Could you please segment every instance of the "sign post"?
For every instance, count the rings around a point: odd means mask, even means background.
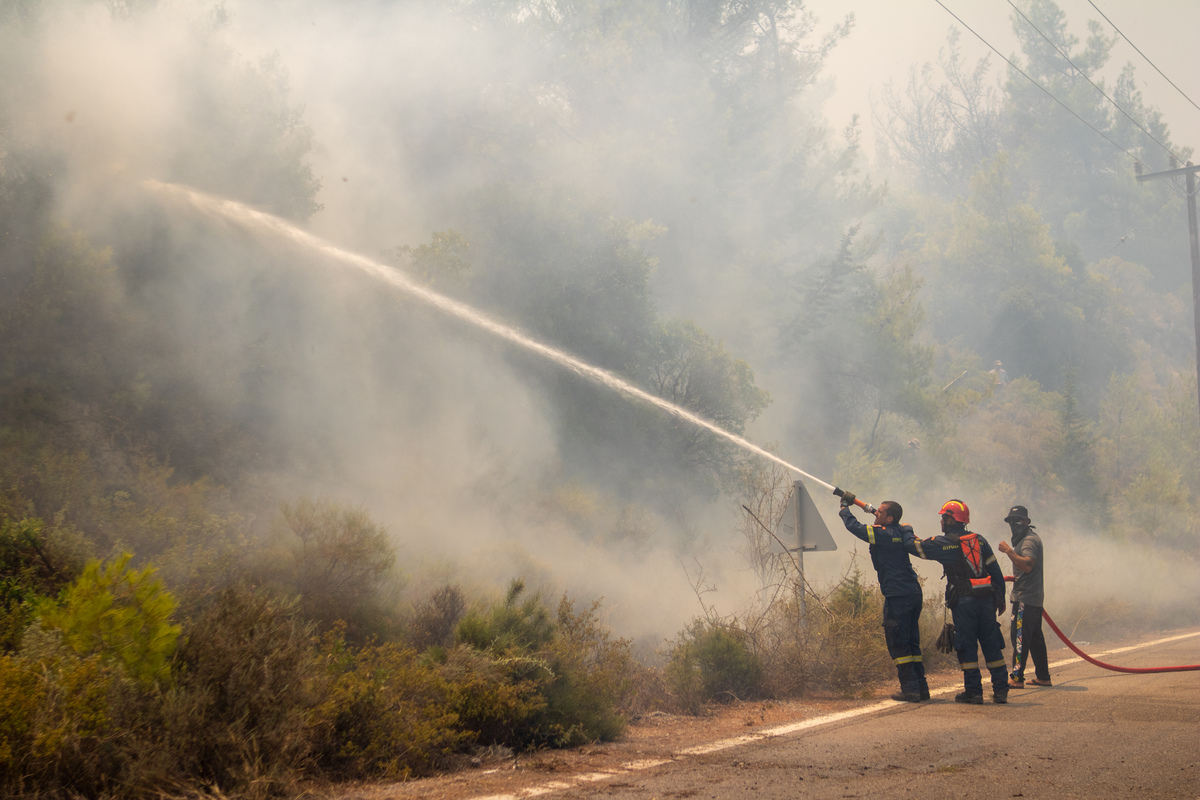
[[[799,588],[800,594],[799,609],[801,625],[803,626],[805,614],[804,552],[837,551],[837,546],[833,538],[803,482],[797,479],[793,485],[794,490],[776,532],[776,538],[786,546],[788,551],[796,553],[799,572]],[[795,547],[790,546],[794,541]]]

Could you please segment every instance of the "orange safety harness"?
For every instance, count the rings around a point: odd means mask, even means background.
[[[983,564],[981,549],[977,533],[966,533],[959,537],[960,546],[964,556],[969,565],[973,575],[969,577],[972,593],[977,594],[991,593],[991,580]]]

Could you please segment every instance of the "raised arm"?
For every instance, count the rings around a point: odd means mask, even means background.
[[[855,518],[849,507],[843,506],[840,510],[840,516],[847,530],[856,537],[870,544],[874,544],[873,531],[871,527],[860,522]]]
[[[1019,554],[1011,547],[1007,541],[1001,541],[998,546],[999,550],[1007,556],[1011,561],[1013,565],[1014,571],[1019,571],[1023,573],[1027,573],[1031,572],[1035,565],[1035,559],[1030,556],[1024,556]]]

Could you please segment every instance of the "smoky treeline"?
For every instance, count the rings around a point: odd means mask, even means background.
[[[826,120],[822,105],[837,88],[822,62],[834,48],[854,47],[854,18],[828,20],[799,0],[204,2],[17,0],[0,4],[0,582],[3,692],[37,700],[4,742],[32,753],[61,733],[37,707],[74,720],[95,697],[61,693],[30,665],[56,664],[60,675],[108,675],[101,695],[126,704],[72,761],[4,768],[11,791],[128,792],[141,779],[203,780],[220,787],[283,786],[303,763],[329,776],[420,775],[470,746],[532,747],[616,736],[625,715],[663,703],[691,708],[720,692],[688,665],[731,642],[746,653],[740,693],[859,688],[818,640],[785,641],[788,579],[743,504],[774,525],[791,481],[726,441],[592,383],[310,251],[146,189],[146,180],[177,184],[266,211],[392,267],[874,500],[897,498],[925,536],[943,499],[965,498],[985,535],[1004,539],[1003,510],[1020,502],[1080,568],[1058,574],[1059,609],[1082,604],[1097,625],[1144,614],[1167,624],[1192,606],[1157,578],[1166,567],[1194,576],[1200,449],[1184,191],[1179,180],[1135,181],[1192,157],[1142,95],[1134,66],[1103,80],[1115,39],[1095,25],[1084,42],[1051,0],[1022,3],[1015,62],[1078,117],[1006,65],[965,60],[953,29],[938,56],[876,90],[871,120]],[[115,776],[104,769],[119,731],[189,715],[161,750],[178,760]],[[880,638],[852,566],[823,602],[833,629]],[[609,639],[608,625],[647,652],[672,635],[666,673],[637,665],[630,641]],[[251,677],[262,653],[281,654],[291,671],[275,689]],[[259,762],[246,743],[267,728],[279,731],[279,761]],[[99,637],[94,616],[111,601],[132,615]],[[119,637],[133,636],[139,657],[111,666]],[[223,704],[214,687],[238,685],[242,706]],[[409,738],[414,708],[441,709]],[[872,124],[880,158],[864,153],[862,124]]]

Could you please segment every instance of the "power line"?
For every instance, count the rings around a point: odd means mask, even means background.
[[[1130,230],[1127,234],[1120,236],[1119,240],[1111,247],[1106,256],[1111,256],[1118,248],[1126,243],[1127,239],[1132,238],[1144,227],[1152,222],[1155,217],[1160,213],[1175,199],[1177,195],[1168,195],[1166,199],[1160,207],[1154,212],[1149,215],[1140,223]]]
[[[933,0],[939,5],[959,23],[1008,64],[1016,71],[1027,79],[1031,83],[1045,94],[1052,100],[1085,125],[1108,142],[1131,158],[1135,163],[1139,164],[1142,162],[1128,150],[1116,142],[1094,126],[1068,106],[1060,100],[1051,92],[1039,83],[1007,57],[977,32],[968,25],[944,4],[939,0]],[[994,355],[1001,345],[1003,344],[1020,330],[1028,325],[1029,321],[1028,319],[1024,320],[1011,330],[1003,337],[991,345],[987,353]],[[1175,155],[1168,148],[1151,135],[1126,113],[1126,115],[1136,125],[1153,140],[1169,153],[1173,156]],[[1050,296],[1056,298],[1062,295],[1067,289],[1071,288],[1069,283],[1059,289]],[[1053,43],[1030,21],[1022,12],[1022,17],[1025,17],[1026,21],[1044,38],[1053,45]],[[1154,213],[1149,216],[1153,217],[1158,215],[1169,203],[1171,199],[1169,196],[1168,199]],[[966,372],[960,375],[945,386],[942,390],[943,392],[959,380]],[[1063,53],[1064,58],[1082,75],[1084,73]],[[1111,255],[1113,250],[1121,243],[1123,243],[1127,237],[1126,236],[1122,236],[1119,243],[1109,250],[1109,255]],[[1106,99],[1124,113],[1125,113],[1120,107],[1105,94]],[[1142,226],[1137,226],[1129,235],[1130,235]],[[1178,187],[1171,186],[1175,188],[1178,193]],[[1012,0],[1007,1],[1012,5]],[[1114,29],[1117,27],[1113,24]],[[1017,8],[1014,4],[1013,8]],[[1099,13],[1103,16],[1103,12]],[[1120,35],[1124,37],[1124,33]],[[1149,59],[1147,58],[1147,62],[1149,63]],[[1084,78],[1088,78],[1085,74]],[[1164,74],[1163,78],[1167,78]],[[1099,86],[1095,88],[1099,90]],[[1100,90],[1102,94],[1104,94],[1102,90]],[[1018,12],[1021,12],[1018,7]],[[1119,28],[1117,33],[1120,33]],[[1142,58],[1145,58],[1144,53]],[[1088,79],[1090,84],[1092,82]],[[1096,10],[1099,11],[1098,7]],[[1095,86],[1094,82],[1092,85]],[[1093,2],[1093,7],[1095,7]],[[1060,54],[1062,54],[1060,49]],[[1190,103],[1190,98],[1188,98]]]
[[[1088,0],[1089,4],[1093,7],[1134,50],[1140,55],[1174,88],[1195,107],[1200,111],[1200,106],[1185,93],[1172,81],[1117,27],[1096,5],[1092,0]]]
[[[1035,80],[961,19],[940,0],[933,0],[940,6],[966,29],[982,42],[1015,70],[1043,92],[1052,100],[1097,134],[1115,147],[1123,152],[1136,163],[1140,163],[1140,159],[1097,128],[1060,100],[1051,92]]]
[[[1048,43],[1090,84],[1123,115],[1148,137],[1174,158],[1181,160],[1169,147],[1159,140],[1129,114],[1098,85],[1079,67],[1072,61],[1068,54],[1064,51],[1044,33],[1036,25],[1012,0],[1007,0],[1010,6]]]

